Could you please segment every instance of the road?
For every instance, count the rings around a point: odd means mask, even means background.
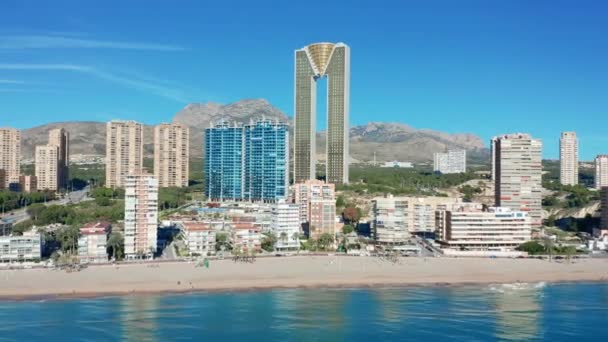
[[[56,200],[46,202],[45,205],[58,205],[77,204],[85,201],[92,200],[92,198],[88,197],[89,188],[88,186],[80,190],[74,191],[67,194],[63,198]],[[7,212],[4,217],[14,220],[15,224],[26,220],[30,218],[26,211],[26,207],[21,209],[15,210],[11,212]]]

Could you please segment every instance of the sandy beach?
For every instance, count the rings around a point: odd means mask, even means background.
[[[366,287],[389,286],[482,284],[487,283],[601,281],[608,281],[608,259],[578,259],[570,263],[531,259],[447,258],[401,258],[398,264],[369,257],[301,256],[296,257],[258,258],[255,263],[235,263],[231,260],[211,260],[209,268],[195,267],[195,263],[161,263],[156,267],[151,267],[147,264],[128,264],[116,266],[91,266],[79,272],[67,273],[63,271],[46,269],[0,270],[0,298],[12,299],[80,297],[167,292],[212,291],[241,291],[278,288],[335,287]]]

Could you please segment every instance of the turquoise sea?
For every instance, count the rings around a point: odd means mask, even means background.
[[[608,283],[548,284],[540,283],[453,287],[426,287],[359,289],[303,289],[250,292],[141,295],[87,299],[21,301],[0,301],[0,341],[170,341],[174,340],[221,341],[511,341],[599,341],[608,339]]]

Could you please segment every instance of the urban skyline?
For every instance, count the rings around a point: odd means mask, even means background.
[[[16,4],[0,13],[6,31],[0,34],[0,48],[2,53],[0,93],[3,121],[1,125],[23,129],[54,121],[88,120],[105,122],[114,119],[134,120],[147,124],[159,124],[191,102],[209,102],[230,103],[243,98],[264,98],[293,118],[293,89],[285,85],[293,83],[293,50],[314,41],[345,41],[353,50],[350,122],[354,126],[373,120],[406,123],[414,127],[429,128],[447,132],[468,132],[479,135],[485,143],[496,134],[525,131],[545,142],[544,158],[558,159],[559,141],[553,137],[565,130],[576,131],[580,142],[580,159],[591,160],[603,151],[606,141],[600,125],[587,125],[605,118],[606,61],[603,40],[606,34],[598,14],[605,11],[607,5],[598,2],[579,6],[563,3],[557,5],[544,1],[534,3],[490,4],[475,1],[466,9],[466,23],[460,15],[465,9],[444,0],[437,5],[388,2],[383,11],[372,6],[344,8],[335,3],[323,5],[327,12],[335,15],[336,21],[321,21],[313,25],[284,7],[263,12],[264,7],[241,4],[237,13],[247,13],[237,27],[229,27],[220,35],[215,34],[219,23],[192,21],[193,27],[181,15],[196,17],[197,5],[183,5],[192,10],[181,13],[170,35],[144,16],[135,31],[127,18],[140,12],[128,7],[112,24],[116,31],[108,31],[107,18],[92,13],[107,13],[106,5],[78,9],[76,15],[87,16],[90,25],[69,24],[62,9],[70,6],[58,0],[52,6],[43,4],[34,8]],[[170,17],[178,10],[159,4],[147,6],[146,11]],[[267,30],[255,31],[245,40],[242,26],[261,25]],[[533,14],[549,7],[553,13],[539,22]],[[228,62],[247,50],[247,63]],[[365,19],[372,14],[376,18],[385,18],[372,26]],[[378,64],[377,52],[387,48],[391,51],[382,55],[382,62]],[[214,9],[225,16],[235,13],[221,7]],[[518,58],[505,58],[509,51],[518,51]],[[265,19],[252,23],[252,12]],[[292,18],[297,24],[287,25],[283,18]],[[324,103],[319,103],[318,113],[325,113]],[[304,32],[293,31],[293,27],[307,27]],[[520,39],[532,31],[531,39]],[[205,42],[199,41],[200,33],[206,36]]]

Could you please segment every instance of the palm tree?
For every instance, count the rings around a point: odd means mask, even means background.
[[[542,239],[545,247],[545,250],[549,256],[549,261],[552,261],[553,249],[553,242],[551,238],[550,237],[546,237]]]

